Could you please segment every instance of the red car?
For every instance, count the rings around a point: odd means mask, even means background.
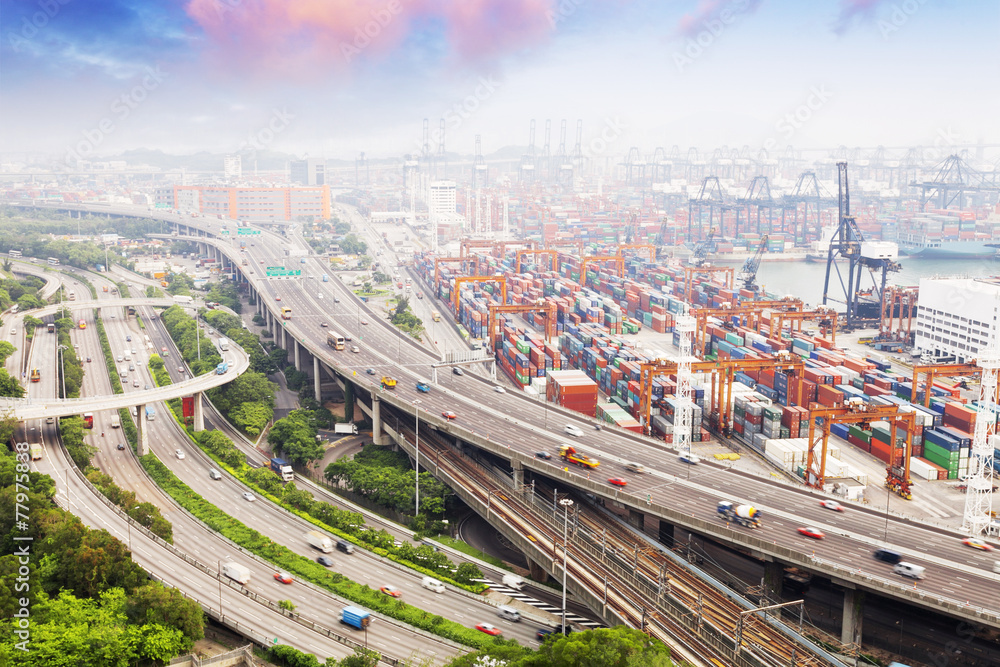
[[[280,571],[273,574],[274,579],[284,584],[290,584],[294,581],[292,577],[288,572]]]
[[[621,478],[616,477],[614,478],[609,478],[608,481],[611,484],[620,487],[624,487],[627,485],[627,481]]]
[[[829,499],[825,499],[820,502],[820,505],[825,508],[835,511],[842,512],[844,511],[844,507],[836,501]]]
[[[991,551],[995,548],[980,538],[974,538],[970,537],[962,540],[963,544],[967,546],[985,551]]]
[[[815,539],[823,539],[825,535],[820,529],[813,527],[798,527],[798,532],[803,535]]]
[[[501,634],[501,630],[490,624],[486,623],[480,623],[475,626],[477,630],[478,630],[492,636],[498,636]]]
[[[278,302],[282,301],[281,300],[281,297],[279,296],[275,296],[275,300]]]
[[[395,598],[400,598],[402,594],[401,590],[393,586],[385,585],[380,588],[380,591],[384,594],[388,595]]]
[[[451,411],[444,411],[441,413],[444,418],[448,420],[453,420],[457,418],[457,414]]]

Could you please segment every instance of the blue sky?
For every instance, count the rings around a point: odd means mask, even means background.
[[[615,156],[636,144],[649,153],[656,146],[753,148],[928,145],[943,141],[1000,143],[998,72],[1000,68],[1000,3],[984,0],[821,0],[814,2],[763,0],[301,0],[44,0],[3,0],[0,15],[0,86],[5,102],[0,134],[0,152],[104,155],[141,147],[176,152],[229,152],[254,142],[275,150],[333,158],[393,155],[419,150],[422,120],[447,118],[447,149],[471,154],[475,135],[482,134],[485,153],[510,144],[526,145],[529,121],[537,118],[539,148],[545,118],[553,119],[553,151],[560,119],[568,118],[570,149],[577,118],[584,119],[584,150]]]

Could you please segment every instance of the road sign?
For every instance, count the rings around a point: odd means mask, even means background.
[[[237,234],[243,236],[257,236],[261,234],[261,230],[256,230],[244,227],[237,227]]]
[[[285,270],[285,266],[268,266],[267,268],[266,266],[266,271],[270,272],[271,271],[281,271]]]
[[[269,269],[265,272],[267,277],[288,277],[301,276],[301,270],[290,270],[279,267],[275,267],[274,269]]]
[[[228,230],[222,230],[221,234],[225,236],[226,236],[230,235],[230,231]]]

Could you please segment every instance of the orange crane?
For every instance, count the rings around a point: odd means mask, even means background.
[[[802,302],[798,299],[783,299],[781,300],[766,300],[750,302],[744,302],[732,307],[714,308],[695,308],[690,310],[690,314],[696,319],[695,341],[692,342],[697,353],[703,352],[707,335],[707,321],[710,316],[722,319],[728,323],[733,316],[739,316],[739,325],[760,333],[762,311],[772,309],[772,317],[775,309],[788,309],[792,311],[802,308]]]
[[[505,278],[502,276],[468,276],[466,277],[459,277],[455,279],[455,285],[453,298],[454,304],[454,313],[457,320],[459,314],[460,292],[460,288],[463,283],[482,283],[491,282],[496,283],[500,286],[501,296],[501,303],[506,303],[507,299],[507,294]]]
[[[545,318],[544,333],[546,342],[550,342],[556,335],[557,313],[557,307],[554,301],[546,302],[541,300],[536,304],[527,304],[489,305],[488,336],[492,349],[496,350],[496,344],[501,335],[498,314],[534,312],[543,314]]]
[[[725,281],[724,287],[728,289],[732,289],[734,285],[734,267],[704,266],[698,267],[690,266],[684,266],[685,280],[685,299],[688,303],[692,303],[693,287],[693,278],[697,275],[713,275],[717,273],[723,273]]]
[[[837,321],[838,315],[836,311],[831,308],[794,312],[772,311],[770,319],[769,337],[777,339],[781,334],[785,322],[789,322],[789,332],[801,332],[802,321],[816,321],[819,326],[821,335],[830,334],[831,341],[835,346],[836,342]]]
[[[814,488],[823,488],[825,481],[825,465],[829,438],[832,424],[837,423],[867,425],[874,421],[889,421],[892,452],[887,470],[886,487],[906,499],[911,499],[910,459],[912,454],[912,435],[915,423],[915,413],[900,412],[899,406],[880,406],[865,403],[859,399],[849,400],[848,405],[833,407],[823,407],[816,403],[810,404],[807,463],[805,484]],[[896,465],[897,430],[901,424],[906,428],[905,446],[900,465]],[[815,468],[817,453],[819,457],[819,468]],[[820,445],[820,453],[815,451]]]
[[[536,250],[518,250],[516,256],[516,273],[522,273],[522,258],[527,255],[537,256],[540,255],[549,257],[550,261],[550,270],[554,272],[557,268],[558,256],[558,251],[550,249],[538,249]]]
[[[902,287],[891,285],[883,290],[880,324],[880,332],[877,340],[884,341],[896,340],[907,343],[911,343],[913,339],[913,320],[916,313],[919,291],[917,287]],[[898,326],[896,326],[896,319],[898,315]]]
[[[929,365],[917,364],[913,366],[911,394],[911,402],[916,402],[918,393],[918,383],[921,375],[925,373],[927,377],[925,387],[923,405],[929,408],[930,395],[935,376],[950,377],[969,375],[981,375],[982,369],[974,360],[966,364],[933,364]]]
[[[495,253],[496,247],[496,242],[492,240],[480,239],[474,239],[466,238],[461,240],[460,245],[460,256],[464,258],[469,255],[469,250],[473,248],[487,248],[491,253]]]
[[[655,262],[656,258],[656,249],[654,245],[648,244],[619,244],[617,250],[617,256],[624,256],[623,250],[630,249],[641,250],[645,250],[649,252],[650,263]]]
[[[465,262],[469,261],[469,258],[463,257],[440,257],[434,259],[435,267],[434,282],[433,286],[436,290],[438,283],[440,274],[439,271],[439,265],[442,263],[460,263],[464,266]]]
[[[586,284],[586,267],[588,263],[596,262],[611,261],[615,263],[616,270],[619,277],[624,277],[624,258],[617,255],[610,256],[606,255],[600,255],[596,256],[585,256],[581,259],[580,278],[580,284]]]

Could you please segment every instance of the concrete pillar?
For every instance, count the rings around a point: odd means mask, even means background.
[[[371,395],[372,399],[372,411],[373,433],[373,442],[377,445],[382,445],[382,430],[380,416],[380,402],[377,394],[374,390]]]
[[[320,370],[320,365],[318,356],[313,355],[314,397],[317,402],[322,403]]]
[[[775,601],[779,600],[783,586],[784,572],[784,565],[779,562],[772,561],[764,563],[764,587],[766,594],[770,599]]]
[[[293,338],[291,341],[293,348],[294,360],[294,364],[297,371],[301,371],[300,346],[298,341]]]
[[[536,581],[544,582],[548,579],[548,574],[543,567],[528,557],[527,561],[530,577]]]
[[[844,591],[843,615],[842,624],[842,636],[841,640],[843,644],[860,643],[862,638],[865,595],[864,591],[849,588]]]
[[[203,392],[194,393],[193,400],[193,427],[195,431],[201,431],[205,429],[203,402]]]
[[[524,468],[522,462],[514,460],[516,461],[512,461],[513,478],[515,489],[521,488],[524,483]]]
[[[143,456],[149,453],[149,449],[148,430],[146,426],[144,411],[146,406],[143,404],[136,406],[137,445],[137,451],[139,456]]]

